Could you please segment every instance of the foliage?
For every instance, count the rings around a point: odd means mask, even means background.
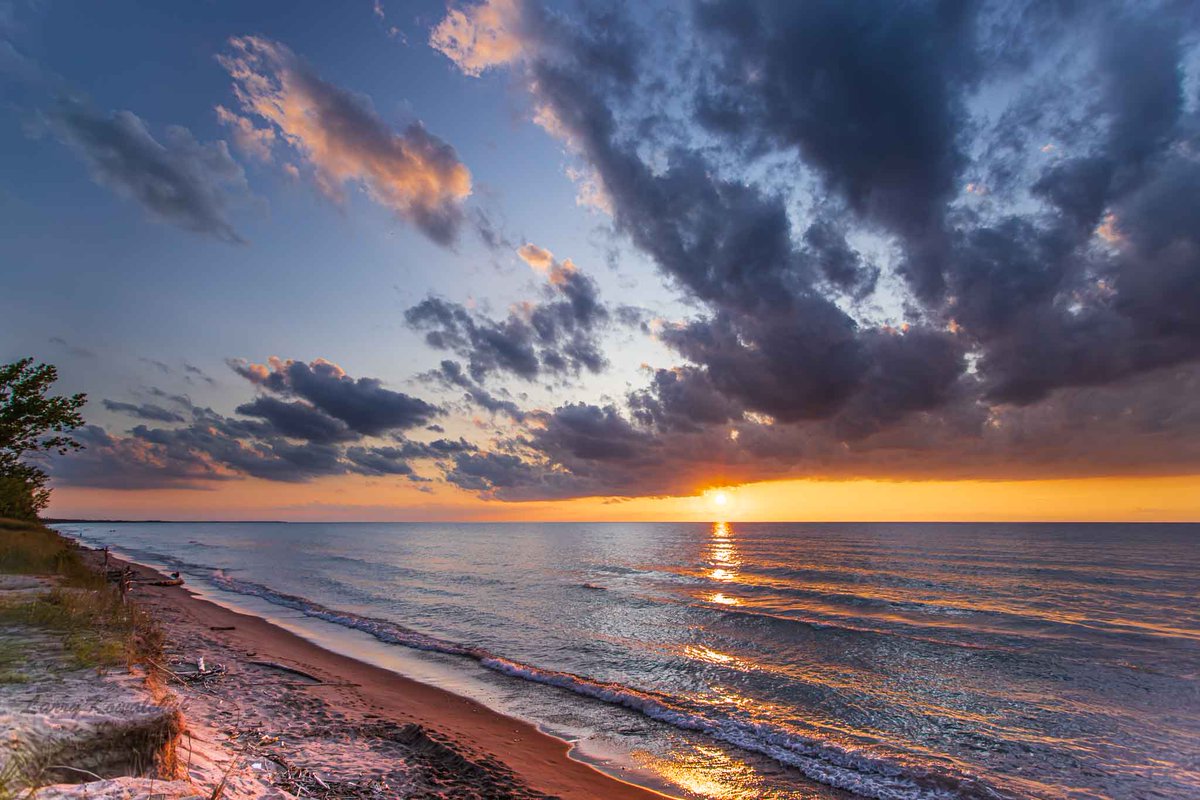
[[[18,464],[6,473],[0,467],[0,517],[24,520],[36,519],[39,511],[48,503],[49,490],[45,485],[46,481],[45,476],[35,469],[23,464]]]
[[[79,410],[86,401],[86,395],[46,396],[59,375],[54,365],[34,364],[33,359],[25,358],[9,364],[0,365],[0,516],[33,520],[49,501],[47,477],[43,470],[27,461],[38,454],[53,453],[63,454],[83,447],[68,434],[84,423]]]

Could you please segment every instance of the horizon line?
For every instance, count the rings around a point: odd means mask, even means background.
[[[897,520],[834,520],[830,519],[760,520],[747,519],[741,520],[648,520],[577,520],[565,519],[519,520],[420,519],[334,520],[241,519],[78,518],[47,518],[40,521],[45,524],[80,523],[134,524],[141,523],[176,524],[322,524],[337,525],[360,524],[428,524],[441,523],[486,525],[575,524],[595,525],[644,523],[651,524],[847,524],[855,525],[928,524],[951,525],[994,524],[1045,525],[1057,524],[1086,525],[1139,524],[1144,525],[1200,525],[1200,520],[1153,520],[1131,519],[1093,520],[1084,519],[974,520],[940,519]]]

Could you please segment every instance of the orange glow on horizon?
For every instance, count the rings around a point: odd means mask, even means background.
[[[55,489],[48,515],[61,518],[363,521],[444,520],[469,521],[803,521],[1200,521],[1200,476],[1011,481],[973,481],[789,480],[726,486],[689,497],[639,498],[589,498],[562,501],[516,502],[489,501],[450,486],[422,484],[427,492],[408,482],[347,477],[323,479],[304,484],[282,484],[250,479],[213,485],[210,489],[172,489],[127,491],[63,486]]]

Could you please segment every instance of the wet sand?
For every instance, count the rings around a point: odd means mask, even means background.
[[[238,613],[195,596],[184,587],[156,587],[146,583],[164,577],[152,569],[134,564],[137,577],[133,597],[156,617],[167,635],[167,670],[186,672],[203,656],[208,667],[223,663],[229,673],[203,686],[167,678],[171,691],[178,695],[192,734],[182,753],[195,780],[212,779],[214,772],[230,772],[228,798],[244,793],[251,796],[280,777],[285,765],[318,773],[321,780],[381,784],[400,795],[421,797],[608,798],[615,800],[646,800],[667,796],[620,780],[569,757],[570,746],[525,722],[502,715],[474,701],[324,649],[261,618]],[[278,668],[282,666],[308,674],[323,683]]]

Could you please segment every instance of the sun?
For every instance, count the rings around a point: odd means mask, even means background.
[[[725,507],[729,501],[729,495],[723,491],[719,490],[714,492],[712,498],[714,504],[719,507]]]

